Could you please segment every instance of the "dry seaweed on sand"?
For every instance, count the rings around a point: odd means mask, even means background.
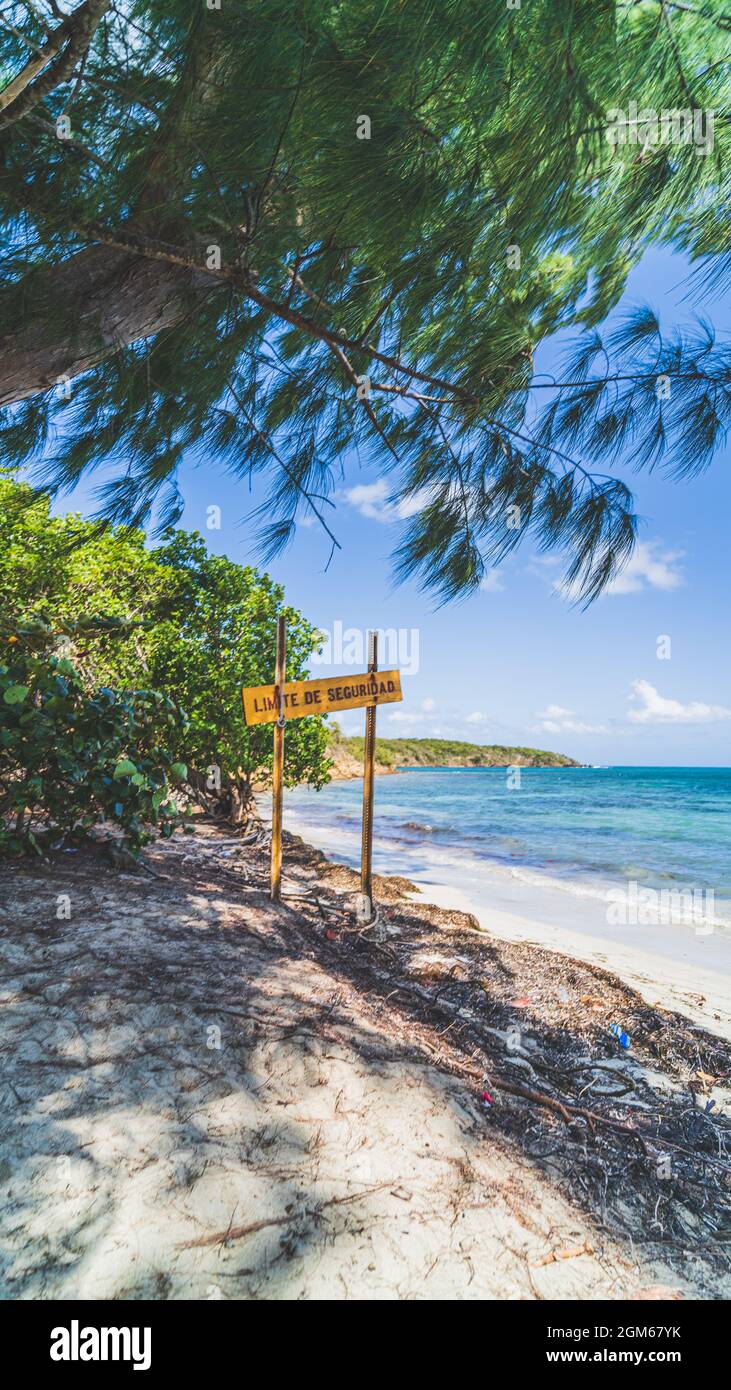
[[[369,931],[329,933],[325,947],[370,994],[406,1019],[415,1045],[423,1043],[440,1064],[463,1076],[484,1100],[485,1128],[505,1135],[550,1174],[595,1221],[600,1231],[658,1251],[680,1269],[700,1259],[713,1267],[728,1268],[731,1236],[731,1119],[706,1097],[711,1083],[731,1085],[731,1048],[675,1012],[648,1006],[637,993],[606,970],[527,945],[500,942],[479,931],[470,915],[403,899],[413,885],[387,881],[387,890],[378,894],[379,921],[387,928],[385,951]],[[333,881],[341,890],[357,887],[357,875],[343,867],[321,873],[319,861],[298,847],[301,860],[316,870],[318,900]],[[622,1049],[608,1029],[616,1016],[633,1039],[629,1054]],[[300,901],[302,916],[312,917],[312,908]],[[347,915],[347,899],[341,895],[341,908]],[[389,1027],[382,1009],[379,1025]]]
[[[287,838],[283,903],[275,908],[268,901],[267,835],[225,837],[204,829],[191,839],[156,846],[148,853],[156,877],[113,870],[90,854],[58,855],[57,863],[12,872],[28,879],[27,904],[33,915],[44,901],[50,917],[16,925],[0,916],[13,955],[11,1017],[33,1019],[34,1033],[7,1042],[16,1056],[12,1104],[25,1114],[32,1094],[56,1094],[64,1076],[66,1105],[78,1094],[82,1134],[111,1095],[107,1078],[115,1077],[116,1095],[136,1104],[140,1086],[176,1075],[173,1109],[189,1128],[202,1106],[246,1092],[247,1054],[263,1040],[270,1047],[304,1040],[328,1055],[347,1041],[365,1076],[373,1077],[386,1057],[405,1070],[415,1066],[458,1085],[473,1149],[527,1175],[533,1211],[555,1192],[574,1214],[582,1238],[576,1243],[566,1225],[540,1254],[574,1250],[565,1261],[557,1256],[540,1271],[579,1264],[581,1240],[601,1249],[622,1250],[627,1267],[655,1268],[710,1297],[728,1271],[730,1145],[722,1092],[729,1082],[728,1044],[674,1012],[652,1007],[608,971],[529,945],[506,944],[479,930],[467,914],[413,902],[409,881],[377,881],[379,930],[359,925],[352,908],[358,877],[295,839]],[[199,1021],[214,1016],[229,1022],[235,1057],[225,1083],[211,1056],[191,1048],[188,1038],[191,1011]],[[266,1219],[264,1233],[281,1229],[280,1214],[247,1209],[187,1230],[186,1241]],[[54,923],[52,902],[59,885],[73,894],[74,922]],[[631,1033],[632,1049],[623,1051],[608,1030],[615,1018]],[[103,1023],[112,1027],[108,1042],[93,1045],[101,1001],[108,997]],[[194,1154],[217,1143],[204,1126],[190,1131]],[[311,997],[310,972],[327,982],[327,1000]],[[463,1213],[467,1218],[478,1196],[465,1188]],[[525,1195],[515,1202],[517,1215],[528,1220]],[[406,1088],[397,1104],[412,1104]],[[45,1035],[58,1028],[58,1045]]]

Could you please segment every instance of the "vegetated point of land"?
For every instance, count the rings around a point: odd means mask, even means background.
[[[413,767],[557,767],[580,768],[583,764],[563,754],[527,747],[476,744],[454,740],[431,738],[409,738],[387,739],[378,738],[376,742],[376,772],[382,774]],[[332,761],[331,776],[336,779],[361,776],[363,771],[364,737],[344,735],[335,727],[328,749],[328,756]]]

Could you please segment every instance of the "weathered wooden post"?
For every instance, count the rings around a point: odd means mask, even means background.
[[[277,902],[281,897],[283,786],[284,738],[286,720],[325,714],[362,707],[366,708],[361,878],[361,891],[358,895],[356,908],[359,919],[366,924],[373,920],[372,867],[372,845],[374,802],[374,775],[376,728],[376,705],[402,701],[400,673],[395,669],[378,672],[378,640],[376,631],[369,632],[369,671],[352,676],[337,676],[286,683],[286,627],[284,617],[278,620],[275,685],[242,688],[241,694],[245,721],[250,728],[267,723],[274,723],[271,865],[271,900]]]
[[[367,913],[367,921],[372,920],[374,914],[373,907],[372,874],[372,848],[374,801],[374,774],[376,731],[376,703],[366,707],[365,727],[363,807],[362,820],[361,881],[361,896],[368,901],[361,903],[361,910]],[[371,630],[368,637],[368,675],[374,674],[378,668],[378,633]]]
[[[286,619],[281,615],[278,619],[275,679],[275,696],[278,715],[274,727],[271,860],[271,901],[278,902],[281,898],[283,784],[285,716],[286,642]]]

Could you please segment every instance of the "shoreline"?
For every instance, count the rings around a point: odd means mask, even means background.
[[[437,763],[417,761],[395,765],[379,762],[377,755],[374,764],[374,776],[395,776],[417,771],[432,772],[453,770],[465,771],[506,770],[512,767],[517,767],[534,770],[552,770],[577,771],[587,769],[591,765],[574,762],[558,763],[536,762],[518,754],[514,761],[476,762],[465,759]],[[348,751],[344,752],[330,746],[328,755],[336,754],[328,774],[331,782],[355,781],[363,777],[363,761]]]
[[[466,912],[477,919],[480,929],[503,941],[535,946],[612,972],[651,1005],[678,1011],[718,1036],[731,1041],[731,1002],[729,986],[731,971],[731,932],[724,926],[697,933],[689,926],[652,924],[609,927],[606,918],[606,898],[604,890],[493,864],[481,863],[478,874],[464,856],[441,854],[431,845],[424,845],[420,867],[416,855],[405,856],[397,844],[375,836],[373,871],[385,877],[407,877],[419,891],[409,896],[416,906],[432,903],[442,909]],[[313,824],[285,802],[284,827],[327,856],[328,860],[353,868],[359,865],[360,837],[339,827]]]

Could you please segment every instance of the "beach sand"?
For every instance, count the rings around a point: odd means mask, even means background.
[[[544,890],[542,904],[521,913],[484,906],[469,893],[416,880],[420,889],[432,902],[457,907],[476,915],[482,928],[501,939],[537,945],[580,960],[604,966],[634,988],[649,1004],[679,1011],[718,1035],[731,1040],[731,942],[726,934],[695,935],[691,929],[676,925],[642,925],[608,928],[604,914],[592,904],[569,902],[560,890],[555,890],[559,902],[552,902],[551,890]]]
[[[608,969],[635,988],[649,1004],[677,1010],[726,1039],[731,1039],[731,931],[725,926],[699,928],[669,923],[607,925],[607,903],[603,893],[552,880],[546,875],[482,864],[476,868],[473,861],[428,845],[419,851],[410,846],[406,856],[400,846],[376,837],[373,859],[383,874],[406,874],[427,901],[472,913],[487,932],[506,941],[531,943]],[[339,829],[328,830],[307,823],[296,811],[285,806],[285,826],[353,867],[359,863],[360,839]]]
[[[3,872],[0,920],[4,960],[0,992],[0,1047],[3,1051],[0,1249],[0,1296],[5,1298],[204,1299],[582,1299],[654,1297],[727,1298],[731,1290],[722,1229],[728,1121],[703,1115],[707,1095],[729,1068],[729,1049],[678,1014],[653,1009],[605,969],[488,933],[460,911],[415,903],[412,884],[378,880],[380,932],[358,930],[349,907],[354,875],[289,839],[285,846],[284,903],[274,908],[267,899],[268,849],[200,825],[195,835],[156,845],[147,855],[154,874],[119,872],[83,853]],[[628,1021],[634,1044],[625,1056],[607,1030],[615,1014]],[[658,1176],[661,1156],[671,1159],[671,1178]]]

